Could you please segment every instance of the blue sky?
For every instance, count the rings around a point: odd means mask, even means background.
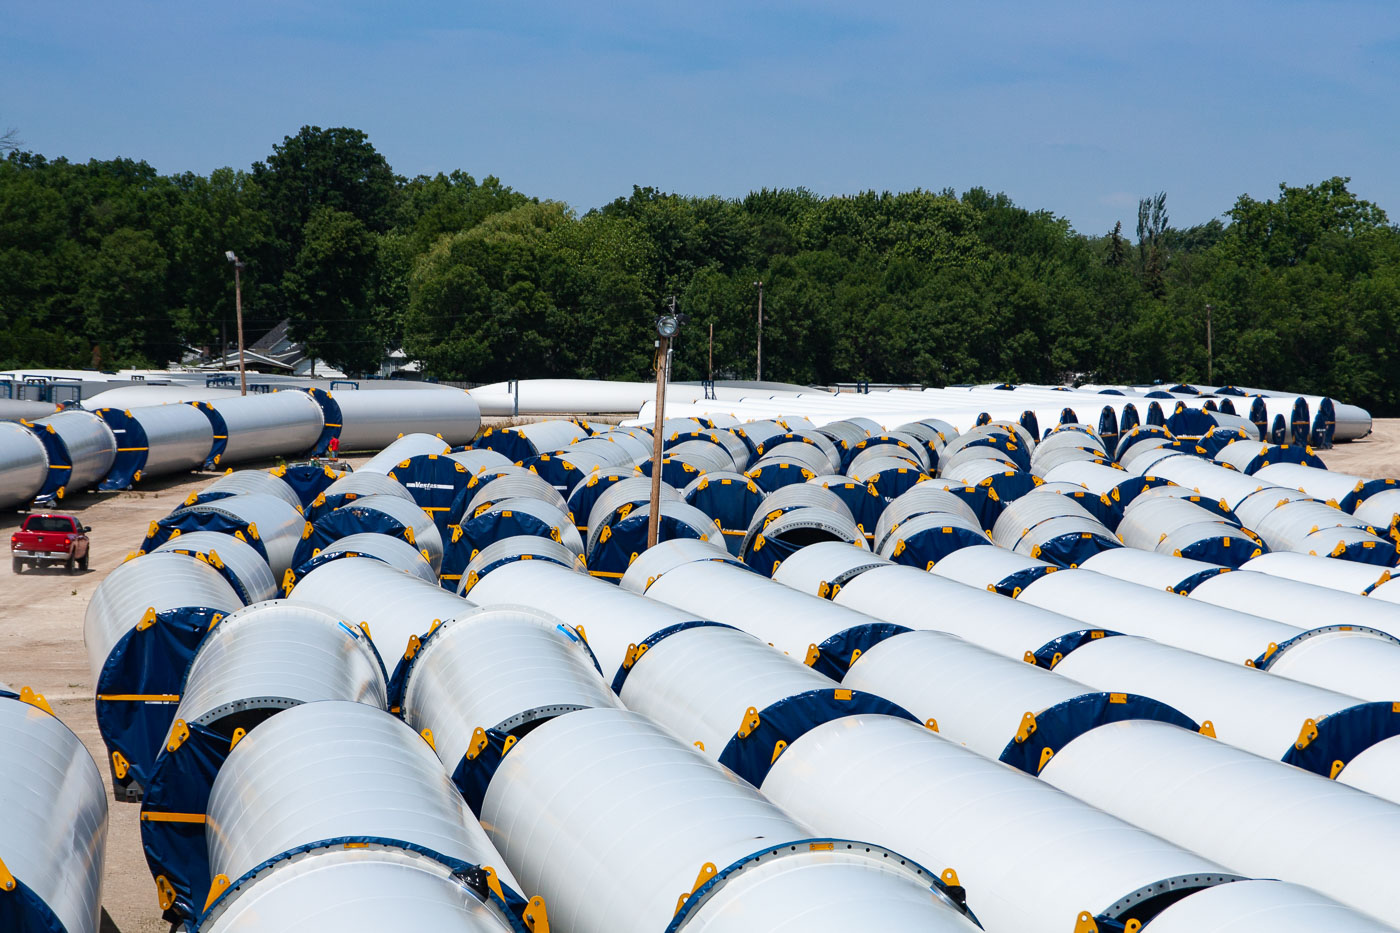
[[[249,166],[303,124],[358,126],[406,176],[459,168],[586,211],[643,184],[683,193],[740,196],[753,188],[804,186],[821,193],[982,186],[1068,218],[1082,232],[1103,233],[1118,219],[1131,232],[1138,198],[1165,189],[1174,225],[1200,223],[1228,209],[1240,193],[1270,198],[1278,186],[1351,175],[1353,191],[1400,215],[1400,4],[1389,2],[1070,3],[802,2],[609,3],[329,2],[258,0],[219,4],[132,1],[31,3],[8,0],[0,33],[0,127],[16,126],[27,147],[51,156],[144,158],[163,172]]]

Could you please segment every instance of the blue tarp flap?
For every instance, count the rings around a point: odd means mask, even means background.
[[[1159,402],[1153,401],[1149,403],[1145,419],[1145,423],[1149,425],[1165,426],[1165,417]]]
[[[1300,750],[1295,743],[1289,746],[1281,761],[1324,776],[1334,776],[1333,769],[1337,762],[1344,766],[1362,752],[1379,742],[1400,734],[1400,704],[1387,701],[1356,704],[1323,718],[1316,723],[1316,736]]]
[[[734,628],[728,624],[705,620],[693,620],[668,626],[646,637],[637,646],[637,652],[634,656],[630,651],[628,657],[614,674],[611,683],[612,692],[620,695],[630,670],[645,652],[670,636],[690,629],[702,627],[715,627]]]
[[[151,770],[172,723],[187,667],[203,638],[223,611],[201,607],[185,607],[158,613],[156,623],[138,632],[134,627],[123,636],[106,659],[96,685],[96,717],[109,752],[119,751],[130,764],[129,774],[115,783],[122,788],[134,781],[144,788],[151,778]],[[124,700],[102,699],[109,696],[175,697],[171,700]]]
[[[1057,568],[1043,565],[1023,569],[1007,576],[993,585],[995,592],[1014,598],[1018,597],[1022,591],[1032,583],[1049,573],[1054,572]]]
[[[427,454],[412,457],[396,466],[387,475],[401,484],[409,493],[417,505],[432,518],[440,533],[447,535],[449,526],[459,523],[469,499],[462,497],[473,477],[464,465],[445,455]]]
[[[1010,741],[1000,757],[1000,761],[1036,776],[1052,755],[1074,739],[1096,727],[1110,723],[1134,720],[1149,720],[1169,723],[1194,731],[1200,730],[1197,723],[1172,707],[1149,698],[1131,694],[1098,692],[1072,698],[1035,714],[1035,729],[1022,742]]]
[[[984,530],[993,528],[1006,504],[994,493],[992,485],[975,486],[955,485],[947,487],[947,491],[959,497],[972,509],[980,525]]]
[[[212,470],[216,468],[227,446],[228,430],[222,415],[208,402],[191,403],[209,419],[213,433],[213,445],[204,466],[205,470]]]
[[[1116,446],[1119,436],[1119,426],[1117,412],[1110,406],[1104,406],[1101,410],[1098,422],[1098,433],[1106,451],[1111,450]]]
[[[1106,550],[1122,547],[1122,543],[1093,532],[1072,532],[1056,536],[1044,542],[1034,549],[1032,556],[1037,559],[1044,560],[1065,568],[1075,568],[1091,557]]]
[[[1169,387],[1167,391],[1173,393],[1193,395],[1201,395],[1200,391],[1189,385],[1179,383]]]
[[[302,389],[321,407],[323,418],[323,429],[317,441],[310,452],[310,456],[315,457],[323,456],[328,450],[331,438],[339,436],[343,422],[342,411],[330,392],[319,388]]]
[[[8,933],[68,933],[64,926],[38,894],[24,882],[22,878],[16,877],[14,890],[0,891],[0,929]]]
[[[564,496],[586,475],[558,454],[542,454],[524,461],[523,466],[533,472],[551,485]]]
[[[729,477],[710,481],[703,479],[686,495],[685,501],[719,523],[724,535],[726,546],[730,553],[737,556],[746,532],[748,523],[764,498],[762,490],[750,479],[740,480]]]
[[[1247,441],[1251,439],[1245,429],[1229,429],[1217,427],[1196,442],[1198,447],[1205,450],[1205,455],[1212,458],[1229,444],[1238,440]]]
[[[1125,436],[1135,427],[1141,423],[1138,411],[1134,404],[1128,403],[1123,408],[1119,416],[1119,431],[1120,437]]]
[[[261,863],[238,878],[202,913],[201,920],[206,919],[217,906],[279,863],[316,850],[374,846],[413,852],[431,859],[451,869],[454,878],[498,908],[501,916],[515,933],[528,933],[528,928],[520,916],[528,903],[524,897],[503,881],[501,885],[504,898],[498,898],[488,887],[485,876],[477,866],[411,842],[383,837],[361,835],[335,837],[299,845]]]
[[[1002,507],[1036,488],[1042,481],[1027,471],[1009,470],[996,474],[981,481],[979,485],[989,490]]]
[[[910,631],[906,626],[881,622],[857,625],[834,634],[817,646],[817,657],[810,666],[815,670],[839,682],[851,664],[863,653],[887,638]]]
[[[1395,567],[1400,556],[1393,541],[1383,540],[1378,542],[1366,541],[1353,541],[1331,552],[1330,556],[1354,562],[1383,567]]]
[[[991,435],[993,436],[980,437],[968,442],[964,447],[989,447],[1005,454],[1022,470],[1030,470],[1030,453],[1026,447],[1001,435]]]
[[[116,457],[113,465],[99,487],[103,490],[126,490],[134,484],[136,475],[145,467],[149,449],[147,436],[139,421],[124,410],[116,408],[104,408],[96,412],[112,431],[117,443]]]
[[[1179,402],[1172,415],[1166,419],[1165,426],[1174,434],[1178,436],[1201,437],[1218,425],[1215,419],[1208,413],[1198,408],[1189,408]]]
[[[304,509],[309,509],[313,501],[342,475],[326,464],[308,462],[278,467],[270,472],[283,480],[294,492]]]
[[[1033,438],[1040,437],[1041,435],[1038,419],[1035,412],[1031,410],[1024,410],[1018,420],[1022,427],[1030,433]]]
[[[874,486],[877,494],[887,504],[895,498],[912,488],[927,477],[918,468],[912,467],[906,468],[895,468],[887,469],[867,477],[867,486]]]
[[[1048,670],[1054,668],[1064,657],[1083,645],[1108,637],[1117,636],[1122,633],[1104,629],[1084,629],[1067,633],[1054,639],[1032,653],[1037,666]]]
[[[463,574],[473,555],[472,543],[464,536],[462,526],[458,525],[449,527],[449,532],[443,539],[443,557],[438,576],[440,585],[445,589],[455,592]]]
[[[1234,415],[1238,415],[1234,403],[1228,398],[1219,400],[1218,410],[1223,413]]]
[[[1227,396],[1244,397],[1247,393],[1233,386],[1224,386],[1217,389],[1214,394],[1218,395]]]
[[[568,508],[575,518],[576,526],[582,535],[586,531],[586,524],[593,506],[601,495],[614,484],[630,477],[625,475],[612,475],[610,471],[603,471],[590,474],[587,480],[576,485],[566,498]]]
[[[491,449],[501,454],[516,464],[521,464],[539,453],[531,442],[518,432],[510,428],[488,428],[470,445],[476,449]]]
[[[665,457],[662,462],[661,475],[663,481],[678,490],[682,489],[699,476],[701,471],[691,464],[680,459],[669,457]],[[640,465],[643,475],[650,477],[652,473],[652,461],[649,460]]]
[[[784,461],[762,463],[746,473],[765,493],[771,493],[787,485],[805,482],[813,477],[810,471],[797,464]]]
[[[502,509],[486,512],[462,525],[463,533],[461,543],[468,545],[468,561],[479,551],[499,540],[518,535],[528,535],[553,539],[553,527],[533,514],[509,509]]]
[[[1308,444],[1312,421],[1308,404],[1304,398],[1300,397],[1295,400],[1291,415],[1290,434],[1292,442],[1304,445]]]
[[[1079,421],[1077,414],[1073,409],[1067,407],[1061,410],[1059,424],[1077,424]]]
[[[634,512],[625,518],[613,523],[600,537],[587,561],[589,574],[614,582],[619,581],[635,557],[647,548],[649,515]],[[663,513],[658,522],[657,542],[679,539],[700,539],[700,534],[687,523]]]
[[[141,546],[142,553],[149,553],[169,540],[176,530],[185,533],[196,531],[210,531],[237,537],[249,544],[267,561],[267,550],[261,539],[247,534],[247,524],[216,512],[195,511],[179,515],[169,515],[157,521],[154,532],[148,534]]]
[[[489,728],[485,732],[487,745],[471,760],[465,756],[458,762],[452,773],[452,779],[474,814],[480,817],[485,795],[496,772],[506,753],[505,743],[510,733]]]
[[[808,691],[781,699],[758,712],[759,725],[744,737],[733,735],[718,758],[719,762],[756,787],[761,786],[767,774],[782,752],[776,743],[783,742],[783,749],[817,726],[848,716],[862,714],[881,714],[917,721],[915,717],[903,708],[879,696],[849,689],[834,688]]]
[[[982,426],[988,424],[993,420],[990,414],[986,412],[980,412],[975,421],[975,426]]]
[[[148,818],[144,814],[206,814],[212,784],[228,755],[232,736],[191,722],[189,736],[175,752],[162,751],[145,794],[142,809],[141,833],[144,851],[153,876],[164,876],[177,894],[172,912],[187,919],[197,916],[211,882],[203,822],[168,821]]]
[[[1275,415],[1271,426],[1269,430],[1267,439],[1272,443],[1281,445],[1289,442],[1289,425],[1282,414]]]
[[[57,433],[48,426],[22,422],[27,428],[41,440],[48,458],[49,468],[44,484],[35,495],[36,500],[51,500],[65,487],[72,472],[72,461],[66,446]]]
[[[826,487],[837,496],[850,510],[858,526],[866,536],[868,542],[872,540],[874,532],[880,517],[888,503],[875,488],[853,480],[847,482],[830,484]],[[986,497],[982,494],[981,499],[985,501]]]
[[[858,454],[864,450],[880,447],[891,447],[897,448],[888,455],[893,456],[906,456],[899,451],[909,451],[908,456],[916,456],[912,451],[912,447],[908,442],[885,435],[875,435],[864,439],[859,442],[841,451],[842,457],[841,469],[843,473]]]
[[[408,530],[399,522],[386,514],[370,508],[362,508],[352,503],[322,515],[312,527],[310,534],[299,542],[291,566],[300,566],[313,558],[316,552],[349,535],[368,532],[385,534],[407,541]]]
[[[1189,595],[1196,586],[1222,573],[1230,572],[1228,567],[1218,567],[1195,573],[1178,582],[1173,591],[1180,595]]]
[[[1216,564],[1233,569],[1237,569],[1248,560],[1268,552],[1267,547],[1240,532],[1225,531],[1218,536],[1201,539],[1181,549],[1175,556]]]
[[[1151,399],[1172,399],[1173,397],[1169,392],[1159,389],[1158,389],[1145,393],[1144,397]]]
[[[953,552],[969,546],[984,545],[989,543],[986,536],[956,525],[948,525],[921,530],[902,540],[902,546],[897,545],[892,558],[896,563],[931,571],[935,564]]]
[[[1335,429],[1335,406],[1333,400],[1329,397],[1323,397],[1318,405],[1318,409],[1314,414],[1313,422],[1309,441],[1312,446],[1322,449],[1329,449],[1333,446]]]
[[[1361,488],[1354,490],[1338,502],[1338,507],[1350,513],[1354,511],[1357,506],[1373,495],[1397,487],[1396,479],[1384,478],[1370,480],[1361,484]],[[1325,470],[1319,459],[1316,464],[1310,463],[1305,464],[1311,466],[1315,465]],[[1310,460],[1318,460],[1309,453]],[[1378,533],[1385,533],[1378,530]]]
[[[1215,401],[1211,399],[1208,399],[1202,403],[1202,410],[1209,412],[1215,412],[1219,411],[1219,407]]]

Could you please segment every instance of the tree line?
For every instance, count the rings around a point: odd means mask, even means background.
[[[674,353],[673,377],[700,380],[710,374],[710,331],[717,378],[752,378],[755,360],[757,288],[764,283],[764,378],[807,384],[858,381],[941,384],[975,381],[1207,381],[1325,393],[1387,413],[1400,412],[1400,362],[1389,344],[1400,320],[1400,233],[1379,207],[1352,194],[1345,177],[1281,188],[1274,199],[1239,198],[1218,220],[1184,229],[1171,226],[1164,192],[1142,199],[1135,229],[1084,235],[1048,211],[1029,209],[982,188],[824,197],[802,189],[760,190],[740,199],[683,196],[643,187],[587,213],[462,172],[404,178],[358,129],[304,127],[250,168],[163,176],[144,161],[121,159],[76,163],[17,149],[0,161],[0,368],[156,365],[233,345],[233,295],[227,249],[244,259],[244,312],[250,340],[285,319],[310,352],[350,373],[373,372],[388,349],[400,347],[432,377],[481,383],[516,377],[649,378],[654,317],[673,294],[687,318]],[[1207,359],[1207,305],[1213,353]]]

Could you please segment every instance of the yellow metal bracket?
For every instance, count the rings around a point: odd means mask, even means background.
[[[522,917],[528,930],[532,933],[549,933],[550,928],[545,903],[539,895],[531,898],[523,912]]]
[[[786,741],[780,739],[776,741],[770,761],[770,765],[776,762],[778,758],[787,747]]]
[[[714,863],[707,862],[701,868],[691,890],[680,895],[674,913],[679,913],[682,908],[692,895],[706,883],[717,875],[717,868]]]
[[[240,727],[233,731],[230,742],[230,751],[237,746],[238,743],[246,736],[247,732],[244,728]]]
[[[1037,773],[1042,770],[1049,761],[1054,756],[1054,750],[1047,746],[1042,749],[1037,769]]]
[[[176,719],[172,725],[170,734],[166,746],[166,750],[170,752],[174,752],[190,737],[190,733],[187,723],[181,719]]]
[[[1216,738],[1216,733],[1212,720],[1204,720],[1201,724],[1199,731],[1199,733],[1211,738]]]
[[[0,889],[7,892],[16,890],[17,883],[13,875],[4,864],[3,860],[0,860]]]
[[[1345,762],[1341,760],[1334,760],[1331,766],[1330,771],[1329,778],[1335,780],[1345,766]]]
[[[1093,915],[1086,911],[1079,913],[1073,933],[1099,933],[1099,928],[1095,920]]]
[[[814,642],[809,647],[806,657],[804,661],[805,665],[811,667],[820,659],[820,650]]]
[[[19,699],[23,702],[42,710],[50,715],[54,715],[54,711],[49,703],[43,695],[34,691],[31,687],[23,686],[20,691]]]
[[[1319,733],[1316,720],[1310,718],[1305,720],[1298,738],[1294,743],[1297,750],[1303,750],[1307,747],[1317,738]]]
[[[218,874],[214,878],[211,884],[204,906],[204,910],[207,911],[223,892],[229,887],[231,883],[228,877],[223,874]]]
[[[746,711],[743,719],[737,733],[738,738],[743,739],[748,737],[762,722],[755,707],[749,706]]]
[[[488,739],[485,730],[480,727],[476,727],[473,733],[472,739],[469,745],[465,756],[467,760],[475,760],[488,745]]]
[[[1024,714],[1020,724],[1014,737],[1014,741],[1019,744],[1023,743],[1035,732],[1037,727],[1035,714],[1029,711]]]
[[[158,904],[162,911],[168,910],[174,905],[175,901],[176,893],[168,879],[163,875],[156,875],[155,882],[158,898]]]
[[[114,773],[118,780],[124,779],[129,771],[129,762],[120,751],[113,751],[111,755]]]
[[[140,620],[135,627],[136,632],[144,631],[156,623],[157,619],[157,613],[155,607],[148,607]]]
[[[941,874],[941,879],[945,885],[952,887],[961,887],[957,872],[951,867],[945,869]]]
[[[420,731],[420,734],[431,748],[436,749],[433,733],[430,728],[425,728]]]
[[[486,874],[488,887],[500,900],[504,901],[505,897],[504,892],[496,871],[492,866],[482,866],[482,871]]]

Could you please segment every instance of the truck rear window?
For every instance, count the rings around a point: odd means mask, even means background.
[[[24,530],[34,532],[67,533],[75,531],[71,519],[53,517],[33,516],[28,519],[24,526]]]

